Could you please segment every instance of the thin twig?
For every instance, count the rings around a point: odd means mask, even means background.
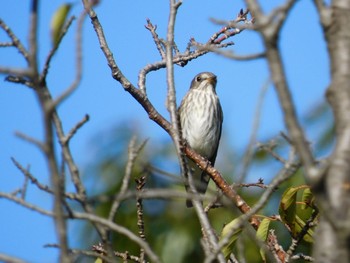
[[[8,25],[0,18],[0,27],[5,31],[12,41],[13,44],[23,56],[27,61],[28,63],[29,61],[29,54],[27,50],[25,48],[21,42],[14,33]]]
[[[4,198],[8,200],[12,201],[20,205],[29,209],[37,212],[44,215],[52,217],[54,216],[54,213],[51,211],[43,209],[40,207],[25,201],[24,199],[14,196],[14,195],[2,192],[0,192],[0,198]]]
[[[17,131],[16,133],[15,131],[15,135],[20,138],[28,142],[33,144],[39,148],[40,150],[45,151],[45,145],[40,141],[27,135]]]
[[[122,185],[118,193],[115,195],[114,200],[109,213],[108,219],[112,221],[114,220],[116,214],[121,202],[121,197],[127,192],[129,185],[133,167],[134,167],[136,159],[141,151],[143,149],[147,142],[147,140],[146,140],[138,146],[136,148],[136,137],[132,137],[132,138],[129,143],[128,150],[128,160],[125,169],[124,177],[123,178]]]
[[[0,42],[0,47],[13,47],[14,45],[14,43],[12,42]]]
[[[248,187],[246,188],[251,187],[256,187],[264,189],[266,189],[270,187],[270,185],[268,185],[264,184],[261,178],[260,178],[258,182],[256,183],[246,183],[234,184],[233,187],[237,188]]]
[[[310,228],[314,226],[314,222],[318,215],[319,215],[319,211],[316,206],[314,209],[310,217],[306,222],[302,229],[301,230],[298,234],[296,238],[293,238],[292,243],[289,247],[286,253],[285,262],[286,263],[292,258],[294,252],[299,244],[307,233]]]
[[[158,35],[156,31],[157,27],[157,26],[152,24],[150,20],[151,19],[147,19],[147,25],[144,27],[147,29],[151,32],[153,39],[162,59],[165,59],[165,52],[163,44]]]
[[[225,26],[218,31],[219,32],[214,33],[208,41],[207,44],[215,44],[220,43],[228,38],[233,36],[242,32],[246,27],[239,27],[238,25],[242,22],[243,22],[248,25],[251,25],[254,21],[254,19],[247,19],[247,18],[249,11],[247,8],[244,12],[242,8],[239,13],[237,15],[236,19],[229,21],[220,21],[216,19],[210,19],[215,23],[220,24],[224,24]]]
[[[15,158],[11,158],[11,159],[14,164],[22,173],[25,177],[26,178],[30,180],[31,182],[32,183],[38,187],[38,189],[53,195],[53,190],[47,185],[45,185],[39,182],[38,179],[31,174],[28,169],[25,169]],[[71,193],[64,193],[64,196],[69,199],[73,200],[80,201],[80,199],[78,195]]]
[[[68,133],[65,138],[66,143],[68,143],[76,133],[84,124],[88,122],[90,118],[88,114],[86,114],[81,121],[78,122]]]
[[[34,85],[37,89],[39,84],[38,79],[38,59],[37,55],[38,45],[37,39],[38,27],[38,9],[39,1],[37,0],[32,0],[31,3],[30,13],[29,30],[29,49],[28,64],[31,75],[35,83],[34,84]]]
[[[227,28],[225,27],[212,35],[208,40],[205,45],[199,43],[194,40],[194,38],[191,38],[185,50],[185,52],[181,53],[177,50],[174,57],[172,59],[173,63],[182,66],[182,67],[192,60],[204,55],[211,51],[210,48],[217,49],[224,48],[233,45],[232,41],[228,43],[222,43],[227,39],[242,32],[244,28],[226,34]],[[156,27],[152,25],[150,21],[146,27],[146,28],[151,31],[152,35],[155,40],[157,48],[161,55],[162,61],[155,62],[151,64],[146,65],[143,69],[140,70],[138,77],[138,86],[145,97],[146,95],[146,75],[151,72],[158,70],[167,66],[166,60],[162,54],[163,50],[162,42],[156,34]],[[243,17],[245,17],[247,13],[242,11],[235,20],[236,24],[242,21],[244,21]],[[191,52],[191,47],[195,47],[198,46],[205,46],[206,48],[201,48]],[[175,43],[174,41],[172,49],[176,47]],[[100,36],[104,36],[103,35],[101,30]],[[222,38],[218,38],[221,34]],[[250,23],[253,21],[247,21]]]
[[[73,15],[64,26],[62,29],[62,30],[56,44],[53,46],[46,58],[42,72],[40,76],[40,80],[41,82],[45,81],[51,64],[52,59],[59,47],[61,42],[68,31],[68,30],[72,23],[75,18]]]
[[[254,60],[258,59],[265,58],[265,52],[256,53],[254,54],[242,55],[238,55],[234,53],[230,50],[223,50],[217,47],[210,45],[200,45],[199,44],[198,49],[202,51],[203,50],[210,51],[227,58],[239,61],[245,61]]]
[[[87,15],[85,10],[83,10],[78,19],[76,35],[76,56],[75,61],[76,65],[75,67],[76,71],[75,78],[71,85],[60,95],[55,99],[54,104],[54,105],[58,105],[77,89],[81,81],[82,77],[83,66],[82,59],[83,58],[82,53],[82,41],[83,29],[84,21]]]
[[[24,199],[25,199],[28,187],[29,178],[27,177],[25,177],[24,180],[23,187],[21,189],[21,198]],[[30,167],[29,164],[26,170],[29,174]]]
[[[262,151],[266,151],[268,153],[275,159],[283,164],[285,164],[287,161],[282,157],[274,151],[274,149],[276,146],[276,142],[272,140],[273,141],[267,142],[269,143],[263,144],[258,142],[257,144],[257,148]]]
[[[127,252],[123,253],[116,251],[114,251],[114,255],[124,260],[128,260],[139,263],[143,263],[139,257],[131,255]],[[98,254],[98,256],[107,254],[107,251],[104,249],[102,244],[100,242],[98,245],[94,245],[92,246],[92,250],[97,252]],[[149,263],[147,262],[145,261],[145,263]]]
[[[145,241],[146,241],[146,238],[144,226],[143,207],[143,201],[138,194],[136,199],[137,211],[137,222],[139,237]],[[146,182],[146,176],[143,176],[135,180],[136,184],[137,184],[136,187],[137,192],[139,193],[143,191],[143,188]],[[140,251],[140,262],[143,263],[145,259],[145,252],[143,248],[141,248]]]
[[[6,77],[5,76],[5,81],[6,81],[10,82],[24,85],[30,88],[34,88],[34,85],[32,81],[27,79],[28,78],[16,76],[10,75]]]
[[[160,259],[158,257],[153,251],[149,245],[149,244],[133,233],[133,232],[126,228],[122,226],[116,224],[104,218],[102,218],[93,214],[87,213],[74,212],[72,216],[76,219],[82,219],[90,221],[88,222],[93,222],[102,226],[106,227],[111,230],[124,235],[132,241],[133,241],[137,244],[144,249],[145,252],[148,256],[152,263],[153,262],[160,263]]]

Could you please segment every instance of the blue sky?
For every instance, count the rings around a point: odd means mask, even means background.
[[[80,167],[84,167],[91,158],[89,151],[91,140],[95,134],[108,129],[123,121],[129,121],[151,141],[168,136],[159,127],[150,121],[141,107],[112,79],[94,32],[87,18],[84,25],[83,74],[82,82],[77,91],[60,106],[59,110],[66,132],[87,113],[92,118],[79,132],[72,142],[71,147],[77,163]],[[247,62],[231,61],[215,54],[211,54],[190,62],[185,68],[175,67],[175,79],[178,103],[186,92],[194,75],[202,71],[213,71],[218,77],[217,93],[220,97],[224,113],[224,133],[232,147],[243,150],[248,142],[259,92],[269,76],[266,62],[262,60]],[[328,59],[325,44],[314,6],[311,1],[298,1],[283,29],[280,40],[282,53],[289,82],[298,113],[302,115],[324,98],[324,93],[329,81]],[[165,38],[168,16],[168,1],[161,0],[143,1],[110,1],[104,0],[96,9],[110,47],[118,64],[126,76],[136,85],[139,70],[147,64],[160,60],[150,34],[144,27],[147,17],[157,26],[160,37]],[[44,183],[49,184],[46,166],[39,150],[15,136],[14,132],[19,131],[39,139],[42,138],[41,117],[36,99],[32,91],[25,87],[4,82],[4,76],[0,76],[0,191],[12,192],[23,184],[23,177],[11,162],[10,157],[14,157],[25,167],[30,166],[30,171]],[[2,212],[0,219],[0,252],[17,256],[31,262],[56,262],[57,253],[52,249],[43,248],[44,244],[56,242],[52,220],[27,210],[0,198],[0,208]],[[201,1],[197,0],[185,0],[178,13],[175,40],[180,50],[184,50],[190,38],[194,37],[198,42],[204,42],[221,27],[212,23],[208,18],[232,19],[244,5],[242,1],[232,0]],[[64,40],[52,62],[48,79],[48,84],[54,97],[67,88],[74,78],[74,35],[76,28],[76,21]],[[4,2],[0,11],[0,16],[13,30],[27,47],[27,38],[29,1],[13,0]],[[284,127],[281,114],[274,90],[270,88],[265,98],[258,138],[262,140],[267,137],[277,135]],[[64,1],[40,1],[39,54],[41,66],[51,46],[49,25],[51,16]],[[147,75],[147,90],[150,99],[161,113],[168,117],[165,106],[166,86],[164,69]],[[246,31],[232,39],[236,43],[231,49],[237,54],[246,54],[258,52],[263,50],[261,39],[255,33]],[[20,67],[26,65],[15,49],[3,48],[0,51],[0,65]],[[32,187],[28,187],[27,200],[48,209],[51,207],[51,198]],[[283,1],[265,1],[264,10],[268,11]],[[81,3],[77,1],[70,13],[78,16],[81,11]],[[0,30],[0,42],[10,41]],[[317,135],[312,131],[306,131],[310,141]]]

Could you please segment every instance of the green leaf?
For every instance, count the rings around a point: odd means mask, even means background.
[[[265,161],[271,156],[267,153],[268,152],[262,149],[258,149],[255,153],[254,156],[254,160],[259,161]]]
[[[61,36],[63,27],[69,12],[72,6],[71,4],[66,4],[68,3],[61,5],[56,11],[53,16],[51,20],[51,38],[53,46],[56,47],[58,44],[59,40]]]
[[[264,218],[260,223],[260,224],[257,231],[256,236],[259,239],[263,241],[265,241],[268,235],[269,226],[271,221],[269,218]]]
[[[269,227],[271,220],[268,218],[264,218],[261,222],[257,231],[256,236],[259,239],[263,241],[265,241],[267,239]],[[260,254],[264,262],[266,262],[266,258],[264,249],[261,248],[260,250]]]
[[[227,245],[223,247],[223,253],[226,259],[228,259],[233,250],[234,244],[237,239],[238,239],[239,235],[242,231],[243,228],[242,227],[238,227],[238,223],[240,222],[240,218],[236,218],[229,223],[225,225],[222,231],[220,236],[220,240],[224,239],[226,236],[230,234],[231,236]],[[231,232],[233,231],[232,235]]]
[[[286,190],[283,194],[280,202],[279,209],[279,214],[283,222],[288,225],[291,229],[292,230],[294,229],[296,212],[296,204],[297,192],[300,188],[291,187]]]
[[[302,230],[306,223],[307,218],[311,217],[312,208],[308,204],[312,203],[314,198],[311,191],[309,186],[304,185],[300,185],[302,186],[288,188],[283,194],[281,200],[279,209],[279,213],[281,218],[284,223],[288,225],[292,233],[293,237],[297,237]],[[303,239],[308,242],[313,242],[313,230],[310,228],[304,236]],[[301,202],[298,202],[299,205],[301,203],[297,210],[297,195],[298,191],[303,191],[302,196],[298,198]]]
[[[97,258],[94,263],[103,263],[103,260],[101,258]]]
[[[309,207],[309,206],[313,204],[314,198],[312,193],[310,187],[306,187],[308,188],[305,188],[302,195],[301,202],[302,202],[301,209],[305,209]]]

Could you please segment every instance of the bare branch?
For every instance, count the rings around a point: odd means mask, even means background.
[[[139,257],[131,255],[127,252],[123,253],[115,251],[114,250],[114,255],[124,260],[130,260],[134,262],[143,263],[143,262],[147,263],[149,262],[144,261]],[[103,247],[101,243],[97,244],[99,245],[94,245],[92,248],[92,250],[97,252],[98,254],[98,256],[107,254],[107,252]],[[108,260],[107,258],[103,260]]]
[[[28,60],[29,68],[31,72],[33,79],[34,80],[38,80],[37,75],[38,77],[37,53],[37,41],[38,19],[38,4],[39,6],[38,0],[32,0],[31,3],[30,13],[29,32],[29,53]],[[34,86],[37,87],[39,83],[34,83]]]
[[[228,50],[227,51],[210,45],[207,45],[203,46],[199,46],[199,50],[205,50],[216,53],[217,54],[227,58],[239,61],[245,61],[254,60],[258,59],[265,58],[265,53],[263,52],[254,54],[242,55],[238,55]]]
[[[92,257],[95,259],[100,259],[107,263],[111,263],[115,262],[114,260],[108,257],[101,253],[95,252],[94,251],[94,246],[92,247],[93,251],[89,251],[76,249],[69,249],[69,253],[73,255],[83,255],[88,257]],[[44,247],[47,248],[55,248],[60,249],[60,246],[57,244],[45,244]]]
[[[140,152],[146,144],[147,140],[137,147],[136,146],[136,137],[134,137],[130,140],[128,148],[128,160],[126,166],[124,175],[121,188],[120,188],[119,192],[115,195],[114,200],[109,213],[108,219],[112,221],[114,220],[116,214],[121,202],[121,197],[125,194],[128,189],[130,181],[132,170],[134,166],[136,159]]]
[[[25,169],[15,158],[11,158],[11,159],[14,164],[22,173],[25,177],[25,181],[30,180],[30,182],[37,186],[38,188],[39,189],[43,191],[53,195],[54,193],[52,189],[47,185],[45,185],[39,182],[38,179],[31,174],[28,169]],[[64,196],[69,199],[74,200],[80,201],[80,197],[75,194],[71,193],[64,193]]]
[[[27,69],[20,69],[5,67],[0,67],[0,73],[5,74],[13,75],[17,77],[27,77],[31,75],[31,72]]]
[[[318,209],[316,207],[312,207],[314,208],[314,210],[310,218],[308,219],[296,238],[294,238],[292,239],[292,243],[286,252],[285,263],[288,263],[300,242],[302,241],[304,237],[307,233],[309,229],[313,226],[314,226],[314,222],[319,213]]]
[[[29,209],[37,212],[44,215],[52,217],[54,216],[54,213],[51,211],[45,210],[37,206],[27,202],[21,198],[17,197],[13,195],[2,192],[0,192],[0,198],[4,198],[8,200],[12,201],[20,205]]]
[[[63,157],[65,161],[68,166],[70,172],[71,178],[79,197],[80,198],[75,200],[79,201],[83,208],[88,214],[93,212],[92,206],[91,208],[87,201],[86,191],[84,186],[80,178],[80,173],[71,153],[69,146],[66,139],[71,136],[66,137],[64,133],[62,123],[57,113],[53,112],[52,120],[55,126],[57,135],[61,146]],[[103,240],[107,239],[105,230],[95,225],[96,229]],[[78,122],[77,128],[80,126]],[[79,122],[84,124],[84,119],[83,122]],[[74,127],[73,130],[74,132]]]
[[[143,205],[142,198],[139,197],[139,194],[136,199],[137,211],[137,222],[139,237],[145,241],[146,241],[146,237],[144,229],[144,224],[143,209]],[[143,190],[143,188],[146,182],[146,176],[142,176],[141,178],[137,179],[135,179],[137,186],[136,184],[136,188],[137,192],[142,192]],[[145,255],[145,252],[143,248],[141,248],[140,251],[140,262],[144,262]]]
[[[275,141],[271,141],[265,144],[259,142],[257,145],[258,149],[264,151],[268,153],[275,159],[283,164],[285,164],[287,161],[282,157],[275,152],[274,149],[276,147],[276,143]]]
[[[160,263],[160,261],[158,257],[153,251],[147,242],[146,242],[125,227],[118,225],[106,219],[97,216],[93,214],[85,213],[74,212],[73,214],[73,218],[78,219],[82,219],[90,221],[88,222],[93,222],[102,226],[106,227],[111,230],[124,235],[128,238],[133,241],[137,244],[144,249],[145,252],[149,257],[151,261],[156,263]]]
[[[18,258],[15,258],[15,257],[3,254],[0,254],[0,260],[1,262],[12,263],[24,263],[26,262]]]
[[[0,42],[0,47],[10,47],[14,46],[14,43],[12,42]]]
[[[86,114],[81,121],[78,122],[69,132],[65,138],[66,143],[68,143],[80,128],[89,121],[90,118],[88,114]]]
[[[58,39],[57,42],[50,51],[46,59],[42,72],[40,76],[40,80],[41,82],[45,81],[48,73],[49,68],[51,64],[51,61],[53,57],[58,49],[60,45],[62,40],[68,31],[68,30],[72,23],[75,18],[73,15],[64,26]]]
[[[75,78],[71,85],[57,98],[55,100],[54,105],[58,105],[71,94],[74,92],[80,83],[82,78],[82,39],[83,27],[84,21],[87,15],[85,10],[84,9],[78,19],[78,22],[76,34],[76,65],[75,67],[76,71]],[[67,28],[67,30],[69,25],[68,23]]]
[[[34,85],[31,80],[30,80],[25,77],[16,76],[10,75],[5,78],[5,80],[9,82],[21,84],[26,86],[30,88],[34,88]]]
[[[150,20],[151,19],[147,19],[147,25],[144,27],[147,29],[151,32],[153,39],[158,50],[162,59],[164,60],[165,58],[164,44],[156,32],[157,26],[152,24]]]
[[[247,16],[249,12],[248,8],[244,12],[242,8],[235,19],[230,21],[222,21],[215,19],[210,19],[215,23],[220,24],[224,24],[225,26],[217,32],[213,34],[210,38],[207,43],[207,45],[214,44],[218,44],[231,37],[240,33],[247,28],[251,28],[251,26],[254,22],[254,19],[248,19]],[[244,26],[240,25],[242,21],[243,23],[244,21]]]
[[[45,145],[40,141],[27,135],[20,132],[15,132],[15,135],[20,138],[28,142],[33,144],[38,147],[38,148],[44,152],[45,152]]]
[[[245,183],[235,184],[232,186],[236,188],[245,187],[256,187],[264,189],[266,189],[270,187],[271,186],[263,183],[263,179],[261,178],[257,181],[259,182],[253,183]]]
[[[12,41],[13,47],[14,45],[27,61],[28,63],[29,61],[29,54],[27,50],[26,50],[21,42],[13,32],[9,26],[0,18],[0,27],[5,31]],[[1,69],[0,71],[1,73]]]
[[[183,67],[190,61],[204,55],[211,51],[211,48],[215,49],[224,48],[234,44],[232,42],[226,43],[221,43],[231,37],[238,34],[244,30],[244,28],[237,29],[237,28],[233,31],[228,31],[233,28],[233,24],[235,25],[240,22],[245,21],[249,24],[253,21],[251,20],[247,20],[246,17],[247,11],[243,12],[243,10],[234,21],[230,21],[232,25],[223,28],[211,36],[205,45],[199,43],[194,40],[194,38],[191,38],[184,53],[180,53],[176,46],[175,41],[173,44],[173,48],[176,52],[172,59],[172,63]],[[166,67],[166,62],[162,53],[163,51],[159,51],[161,55],[162,61],[155,62],[151,64],[145,66],[139,73],[138,86],[143,94],[146,96],[146,75],[149,73]],[[156,34],[156,27],[151,24],[147,24],[146,28],[151,31],[156,43],[157,49],[159,50],[163,50],[162,44],[163,43]],[[202,47],[205,46],[206,48],[202,48],[191,52],[191,48],[196,46]]]

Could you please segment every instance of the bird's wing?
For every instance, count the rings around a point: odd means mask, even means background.
[[[215,164],[217,154],[220,140],[222,131],[223,113],[220,104],[219,105],[219,114],[218,118],[221,119],[219,130],[218,142],[217,142],[215,151],[214,151],[212,156],[208,159],[213,167]],[[199,191],[202,193],[205,193],[207,189],[208,184],[210,179],[210,177],[206,172],[202,172],[201,177],[201,185],[204,187],[200,187]]]

